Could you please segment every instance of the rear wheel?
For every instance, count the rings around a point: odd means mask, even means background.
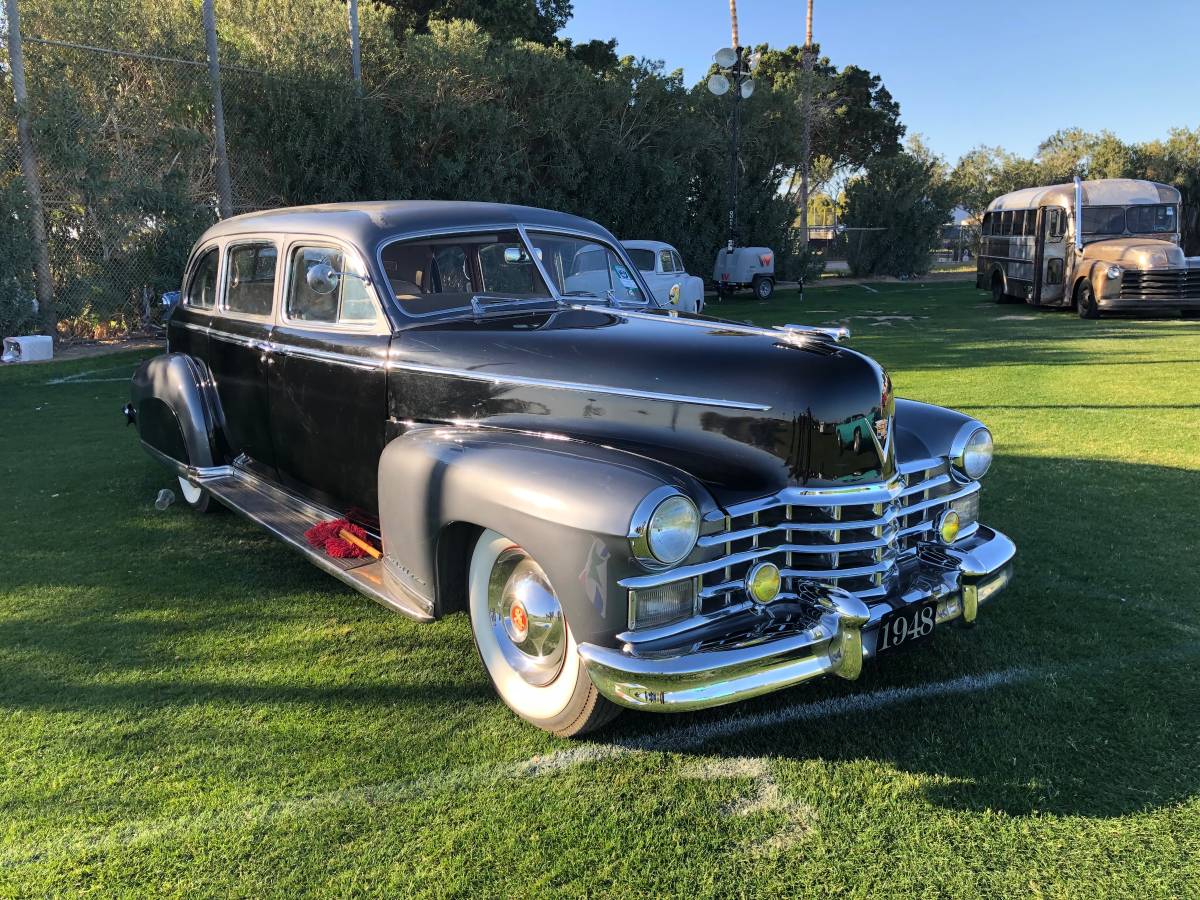
[[[597,729],[613,719],[621,709],[599,694],[581,663],[576,644],[556,594],[544,571],[526,551],[496,531],[485,530],[475,545],[469,569],[469,609],[473,635],[482,661],[499,697],[521,718],[560,737],[572,737]]]
[[[765,276],[756,276],[753,283],[753,290],[757,298],[761,301],[769,300],[773,294],[774,288],[774,280]]]
[[[1080,318],[1091,320],[1098,319],[1100,315],[1091,283],[1086,280],[1081,282],[1076,291],[1076,308]]]

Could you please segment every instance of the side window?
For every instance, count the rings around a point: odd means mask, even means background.
[[[286,308],[287,318],[298,321],[331,324],[370,325],[376,321],[376,308],[356,263],[347,268],[347,258],[341,250],[328,247],[300,247],[292,252]],[[321,293],[313,289],[308,282],[309,270],[320,264],[328,265],[334,272],[343,273],[332,291]]]
[[[1052,241],[1057,241],[1061,240],[1065,232],[1065,212],[1060,208],[1051,208],[1047,210],[1047,238]]]
[[[988,236],[991,232],[991,213],[987,211],[984,215],[981,222],[980,231],[981,236]]]
[[[640,271],[647,273],[653,273],[655,269],[655,262],[656,256],[653,250],[640,248],[626,248],[626,252]]]
[[[185,300],[185,305],[192,308],[211,309],[215,305],[217,290],[218,262],[218,250],[214,248],[205,252],[194,270]]]
[[[672,257],[674,264],[674,268],[677,273],[683,273],[685,270],[678,252],[672,251]]]
[[[675,269],[670,250],[664,249],[659,250],[659,257],[662,273],[673,273]]]
[[[1047,261],[1046,276],[1046,283],[1050,285],[1062,284],[1064,275],[1064,260],[1061,258],[1052,258]]]
[[[1012,235],[1013,215],[1012,211],[1004,211],[1001,215],[1001,225],[1000,234],[1004,236]]]
[[[1025,236],[1028,232],[1025,224],[1027,218],[1026,211],[1022,210],[1014,211],[1013,226],[1012,232],[1014,236]]]
[[[227,268],[225,308],[231,311],[258,316],[268,316],[272,313],[277,257],[276,248],[270,244],[232,246],[227,252]]]

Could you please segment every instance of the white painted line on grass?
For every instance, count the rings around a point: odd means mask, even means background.
[[[860,284],[860,287],[872,293],[878,294],[879,292],[878,290],[873,288],[866,284]]]

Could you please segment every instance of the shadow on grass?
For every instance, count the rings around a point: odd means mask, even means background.
[[[628,715],[598,739],[636,746],[670,748],[674,736],[711,727],[715,738],[696,744],[697,754],[853,761],[874,760],[921,777],[922,791],[933,804],[956,809],[1110,817],[1187,800],[1200,790],[1200,606],[1194,589],[1200,574],[1195,549],[1200,543],[1194,512],[1200,489],[1200,472],[1119,463],[1007,457],[987,481],[984,518],[1011,535],[1018,545],[1015,584],[981,615],[978,628],[945,627],[928,643],[869,663],[857,684],[827,679],[730,707],[677,716]],[[870,709],[855,708],[853,698],[897,688],[913,688],[1016,670],[1012,681],[987,687],[908,693]],[[829,701],[824,712],[808,719],[802,711],[755,726],[753,717]],[[746,729],[720,726],[729,716],[748,716]]]

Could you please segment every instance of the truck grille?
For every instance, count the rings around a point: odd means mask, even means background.
[[[713,612],[745,599],[743,584],[750,567],[761,561],[771,561],[781,568],[785,595],[797,595],[805,581],[836,585],[866,600],[885,596],[896,588],[901,560],[914,553],[920,541],[931,540],[937,518],[953,501],[970,497],[980,489],[977,481],[963,486],[953,479],[944,460],[924,460],[901,466],[901,472],[892,482],[846,489],[787,491],[766,501],[749,502],[730,509],[722,532],[701,537],[700,546],[723,549],[722,556],[704,565],[700,580],[700,612]]]
[[[1120,295],[1121,299],[1148,300],[1200,299],[1200,268],[1190,269],[1135,270],[1123,271]]]

